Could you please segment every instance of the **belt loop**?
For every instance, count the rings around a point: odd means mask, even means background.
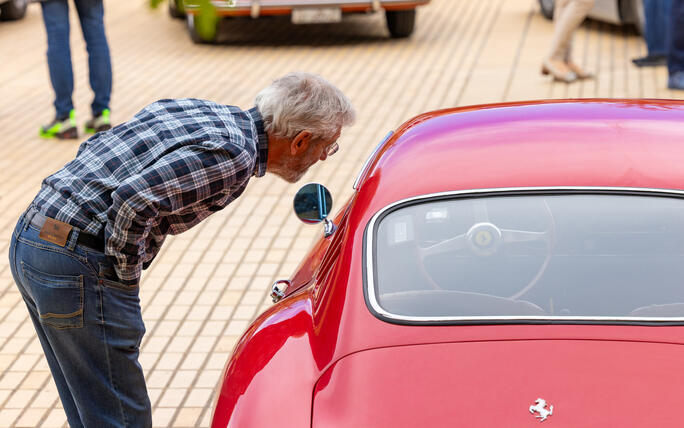
[[[28,212],[31,207],[31,205],[28,206],[20,215],[18,221],[19,225],[20,223],[23,229],[25,222],[25,217],[26,217]]]
[[[65,246],[65,248],[71,251],[73,251],[74,250],[77,243],[80,230],[76,228],[72,228],[72,230],[70,234],[67,242]]]
[[[24,218],[23,229],[25,231],[28,229],[33,218],[37,213],[38,212],[36,208],[35,208],[33,204],[31,204],[24,214]]]

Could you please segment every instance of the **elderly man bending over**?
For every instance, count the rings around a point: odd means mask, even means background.
[[[81,145],[75,159],[44,180],[40,192],[20,218],[13,234],[9,255],[12,274],[25,301],[48,362],[71,427],[151,427],[151,408],[139,359],[139,347],[145,331],[138,296],[141,271],[149,266],[167,236],[184,232],[241,195],[251,178],[270,172],[295,183],[315,163],[335,153],[341,129],[354,121],[354,108],[341,91],[317,75],[292,72],[258,93],[254,108],[248,110],[195,99],[161,100],[146,107],[129,121],[110,130],[96,134]]]

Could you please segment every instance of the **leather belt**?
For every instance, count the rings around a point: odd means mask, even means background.
[[[98,251],[103,252],[105,248],[104,237],[102,236],[91,235],[81,231],[80,229],[75,228],[73,229],[78,231],[77,245],[82,245]],[[40,230],[43,226],[47,218],[47,217],[37,211],[33,208],[30,209],[33,213],[29,212],[29,216],[32,214],[30,225]]]

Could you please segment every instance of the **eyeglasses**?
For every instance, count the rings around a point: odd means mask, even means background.
[[[326,156],[331,156],[336,153],[339,149],[339,145],[336,143],[334,143],[330,145],[325,149],[326,151]]]

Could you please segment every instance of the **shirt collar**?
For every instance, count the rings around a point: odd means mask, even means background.
[[[257,151],[257,160],[255,165],[254,176],[258,177],[262,177],[266,172],[268,153],[268,138],[264,128],[262,116],[256,107],[254,107],[246,112],[253,118],[256,127],[258,136]]]

